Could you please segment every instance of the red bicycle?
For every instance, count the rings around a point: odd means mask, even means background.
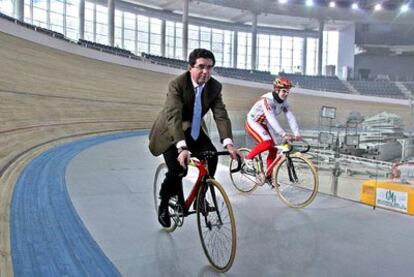
[[[187,198],[176,196],[169,199],[169,211],[171,219],[171,226],[163,229],[169,232],[173,232],[177,227],[181,227],[184,222],[184,218],[192,214],[197,214],[197,222],[199,235],[205,255],[214,269],[220,272],[225,272],[229,270],[233,264],[236,252],[236,244],[237,238],[234,214],[228,197],[222,185],[209,174],[207,164],[207,159],[215,156],[224,155],[229,155],[228,151],[218,152],[207,151],[197,154],[193,154],[189,165],[198,168],[198,176]],[[156,170],[154,182],[154,202],[157,216],[160,202],[159,194],[163,180],[168,170],[166,163],[161,163]],[[240,157],[238,157],[238,167],[233,170],[234,172],[240,170],[241,164]]]
[[[267,169],[265,166],[263,153],[258,155],[253,159],[254,163],[254,169],[250,170],[243,166],[240,171],[236,173],[231,170],[235,167],[233,160],[230,164],[230,176],[234,186],[240,191],[246,193],[252,192],[257,187],[267,183],[274,188],[282,201],[290,207],[297,208],[303,208],[310,204],[317,195],[319,184],[319,178],[318,173],[311,160],[307,158],[304,154],[310,150],[310,145],[304,141],[293,144],[287,141],[279,145],[273,145],[278,150],[278,154]],[[250,153],[250,149],[246,148],[242,148],[238,151],[246,156]]]

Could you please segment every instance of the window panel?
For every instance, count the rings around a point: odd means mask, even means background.
[[[106,35],[104,36],[106,36],[108,31],[107,29],[107,25],[102,24],[98,24],[97,22],[96,27],[96,34]]]
[[[79,37],[79,35],[77,31],[76,30],[68,29],[66,31],[66,37],[71,38],[69,39],[77,40]]]
[[[108,41],[107,36],[103,35],[101,35],[97,34],[96,37],[96,42],[102,44],[108,44]]]
[[[107,9],[108,8],[100,5],[96,5],[96,22],[98,23],[107,24],[108,16]]]
[[[127,12],[125,12],[124,15],[124,28],[132,30],[135,30],[136,28],[135,15]]]
[[[138,41],[140,42],[147,43],[148,41],[148,33],[140,32],[138,32]]]
[[[63,15],[61,14],[54,13],[50,13],[50,24],[55,27],[53,28],[52,29],[52,30],[63,33]],[[61,31],[56,31],[59,30]]]
[[[135,42],[134,40],[124,39],[124,48],[134,53],[135,51]]]
[[[210,49],[210,42],[208,41],[209,42],[205,41],[200,41],[200,48]],[[213,52],[215,51],[213,50],[212,50]]]
[[[157,34],[155,34],[151,33],[151,43],[154,44],[161,44],[161,35]]]
[[[68,17],[67,15],[66,20],[66,26],[67,30],[78,30],[79,22],[78,18],[72,17]]]
[[[46,23],[47,15],[46,10],[33,7],[33,20],[34,24],[39,25],[46,27]]]
[[[1,12],[9,16],[13,16],[13,1],[11,0],[0,0],[0,12]]]
[[[157,45],[151,44],[150,51],[151,54],[157,55],[161,55],[161,49],[160,45]]]
[[[63,4],[64,6],[63,2],[62,2],[58,0],[51,0],[50,3],[50,11],[52,12],[59,13],[63,13]]]
[[[161,20],[160,20],[156,18],[151,18],[151,33],[161,34]]]
[[[143,16],[139,15],[138,16],[138,30],[148,32],[149,26],[148,17]]]
[[[42,0],[38,1],[33,1],[33,6],[39,8],[46,10],[47,8],[47,1],[45,0]]]

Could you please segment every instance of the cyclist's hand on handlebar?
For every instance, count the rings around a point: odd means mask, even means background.
[[[188,150],[184,150],[180,152],[177,159],[180,165],[185,169],[186,169],[191,157],[190,152]]]
[[[295,135],[294,140],[297,141],[302,141],[303,138],[302,137],[299,133],[298,135]]]
[[[296,139],[295,138],[295,137],[286,133],[286,135],[285,133],[282,137],[283,142],[291,142]]]

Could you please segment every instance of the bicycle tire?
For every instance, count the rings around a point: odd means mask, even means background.
[[[161,185],[163,181],[168,170],[167,166],[165,163],[161,163],[157,168],[155,173],[154,182],[153,192],[155,209],[156,215],[158,219],[158,209],[160,202],[160,198],[159,194],[161,187]],[[171,226],[169,227],[162,227],[165,231],[169,232],[173,232],[177,227],[177,222],[172,216],[171,218]],[[170,207],[169,206],[169,211],[170,215],[175,213],[175,211]]]
[[[231,267],[235,259],[237,243],[237,237],[235,220],[233,211],[228,197],[222,186],[218,182],[213,179],[207,179],[199,191],[197,197],[197,204],[196,208],[198,229],[201,242],[204,252],[209,262],[214,269],[219,272],[227,272]]]
[[[231,172],[231,170],[237,167],[237,161],[232,159],[230,163],[229,169],[230,171],[230,176],[232,183],[236,189],[240,191],[240,192],[247,193],[253,192],[257,186],[257,183],[256,176],[254,176],[250,173],[246,172],[242,167],[240,171],[235,172]],[[241,154],[245,157],[248,153],[249,154],[251,150],[247,148],[240,148],[239,150]]]
[[[290,156],[295,172],[298,178],[298,182],[292,182],[290,179],[288,169],[288,159],[286,158],[280,162],[278,166],[273,169],[272,176],[272,180],[278,195],[283,202],[290,207],[297,208],[303,208],[309,205],[314,199],[318,191],[319,183],[319,178],[315,168],[310,160],[298,153]]]

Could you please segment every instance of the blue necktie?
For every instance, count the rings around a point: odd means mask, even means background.
[[[202,110],[201,101],[202,89],[201,85],[196,88],[196,94],[194,106],[191,130],[191,137],[196,141],[199,136],[200,130],[200,126]]]

